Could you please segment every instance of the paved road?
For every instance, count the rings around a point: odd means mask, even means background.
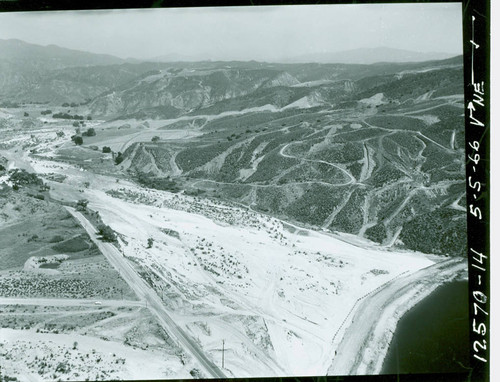
[[[385,355],[381,353],[381,338],[385,333],[374,332],[385,309],[394,309],[392,303],[400,298],[407,301],[412,298],[424,298],[427,294],[446,280],[455,277],[460,270],[467,270],[467,263],[460,258],[452,258],[432,265],[405,277],[396,278],[390,282],[383,288],[369,295],[357,302],[356,307],[351,316],[348,317],[348,327],[341,340],[327,375],[342,375],[375,374],[379,373],[382,366]],[[365,349],[374,349],[371,354],[365,354]]]
[[[203,370],[210,376],[217,378],[226,378],[225,374],[210,360],[206,356],[196,342],[189,337],[171,318],[163,303],[154,290],[139,276],[135,270],[114,245],[102,241],[98,239],[96,230],[93,226],[81,213],[70,207],[65,207],[80,223],[85,229],[91,238],[111,264],[116,268],[122,277],[141,300],[145,301],[151,312],[157,317],[159,322],[163,328],[173,340],[176,340],[178,344],[198,361]]]
[[[0,300],[0,305],[32,305],[55,306],[81,306],[85,307],[108,306],[112,307],[135,306],[145,307],[145,301],[119,300],[111,300],[89,299],[67,299],[45,298],[2,298]]]

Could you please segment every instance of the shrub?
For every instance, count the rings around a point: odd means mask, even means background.
[[[150,248],[152,248],[154,241],[154,239],[150,237],[151,238],[148,238],[147,242],[147,246],[148,250]]]
[[[116,235],[114,231],[108,225],[100,224],[98,227],[98,232],[101,236],[102,241],[112,242],[116,241]]]

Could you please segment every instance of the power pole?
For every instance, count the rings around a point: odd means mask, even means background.
[[[224,368],[224,345],[225,341],[223,338],[222,343],[222,368]]]

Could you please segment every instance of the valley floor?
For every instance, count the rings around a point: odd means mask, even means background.
[[[97,175],[65,166],[61,169],[49,161],[38,159],[29,162],[39,174],[62,171],[70,180],[64,183],[50,182],[52,197],[68,203],[83,198],[90,200],[89,209],[98,211],[103,221],[118,233],[123,262],[131,263],[162,300],[171,317],[196,343],[213,363],[219,363],[222,355],[222,341],[225,341],[225,363],[223,371],[227,376],[246,377],[283,375],[362,374],[369,372],[376,373],[387,347],[394,324],[404,311],[465,265],[456,261],[417,253],[384,249],[359,239],[355,245],[348,243],[348,234],[339,237],[303,229],[286,229],[284,222],[238,206],[140,187],[122,180],[117,185],[116,178]],[[384,323],[377,333],[382,340],[370,339],[372,331],[380,321]],[[381,318],[396,311],[391,324]],[[154,239],[152,249],[147,246],[148,238]],[[81,186],[86,182],[91,183],[86,189]]]
[[[108,310],[121,319],[145,317],[166,333],[167,339],[152,338],[144,343],[136,334],[137,346],[129,346],[121,334],[109,339],[104,333],[113,334],[114,329],[125,332],[125,322],[115,327],[108,322],[83,325],[74,332],[37,332],[34,326],[4,328],[0,330],[0,351],[6,362],[2,370],[23,380],[78,379],[84,376],[93,379],[128,379],[210,377],[247,377],[371,374],[380,372],[397,320],[409,309],[440,285],[464,273],[467,265],[462,259],[435,256],[378,245],[360,236],[322,232],[301,227],[230,202],[146,188],[127,180],[125,174],[113,175],[86,170],[78,165],[78,152],[68,145],[68,161],[54,158],[55,146],[64,143],[64,138],[51,140],[48,133],[41,131],[38,155],[30,155],[20,148],[0,151],[12,167],[29,169],[39,175],[50,188],[50,200],[65,206],[114,269],[116,277],[124,280],[139,301],[108,299],[67,299],[66,304],[58,299],[51,300],[54,305],[66,309]],[[7,299],[0,298],[0,304],[10,310],[1,313],[16,318],[21,310],[41,304],[45,300],[15,297]],[[96,236],[95,214],[117,234],[117,244],[102,243]],[[88,201],[87,211],[77,212],[70,206],[83,199]],[[96,375],[89,368],[93,362],[101,364]],[[281,150],[281,156],[290,156],[285,146]],[[137,325],[146,333],[151,326]],[[125,307],[132,310],[126,313],[117,310]]]

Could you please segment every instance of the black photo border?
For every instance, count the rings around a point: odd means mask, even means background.
[[[435,381],[439,382],[472,381],[489,381],[490,377],[490,174],[490,30],[491,23],[490,0],[473,0],[451,1],[446,0],[390,1],[365,0],[341,1],[273,1],[251,0],[57,0],[0,0],[0,12],[52,11],[67,10],[190,7],[235,6],[249,6],[314,4],[427,3],[462,3],[463,39],[465,136],[466,140],[465,156],[466,162],[467,216],[469,295],[470,370],[460,373],[416,374],[357,376],[336,376],[228,379],[228,381],[295,381],[314,382],[361,381]]]

